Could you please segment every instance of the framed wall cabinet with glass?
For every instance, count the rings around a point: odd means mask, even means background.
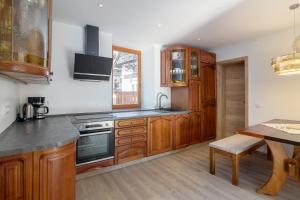
[[[188,84],[188,47],[182,46],[173,46],[162,51],[161,54],[161,86],[164,87],[186,87]]]
[[[52,15],[51,17],[52,9],[52,0],[0,0],[0,73],[25,83],[48,83],[50,74],[51,58],[51,43]]]
[[[112,69],[113,78],[112,82],[113,86],[113,109],[123,109],[140,108],[141,104],[141,51],[115,46],[113,46],[113,71]]]

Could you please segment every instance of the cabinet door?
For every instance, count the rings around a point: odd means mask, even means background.
[[[193,144],[200,142],[201,142],[202,132],[201,119],[202,121],[201,112],[194,112],[190,114],[191,121],[190,125],[191,131],[191,136],[190,143]]]
[[[172,141],[173,121],[173,117],[169,116],[165,116],[167,117],[153,117],[149,119],[148,130],[148,141],[147,139],[148,145],[148,155],[153,155],[165,152],[172,150]]]
[[[184,115],[177,115],[175,119],[175,123],[174,140],[174,148],[177,149],[182,148],[188,146],[189,142],[190,134],[190,127],[189,129],[190,123],[190,119],[188,114]]]
[[[202,86],[203,84],[202,91],[202,96],[203,102],[202,102],[204,105],[207,104],[215,103],[216,95],[216,82],[215,69],[215,65],[204,65],[206,66],[202,66]]]
[[[75,144],[73,143],[58,149],[54,149],[42,152],[35,152],[34,158],[38,164],[39,172],[35,169],[35,173],[39,173],[39,178],[35,180],[35,184],[39,190],[34,192],[36,200],[74,200],[75,198]]]
[[[213,53],[208,52],[204,51],[201,51],[201,62],[204,63],[211,64],[215,64],[216,62],[216,55]]]
[[[31,153],[27,154],[22,155],[9,157],[0,159],[0,200],[20,200],[18,199],[27,200],[31,200],[32,198],[32,154]]]
[[[202,140],[205,141],[205,140],[214,139],[216,136],[216,106],[214,105],[207,105],[203,107],[203,132],[202,136],[203,136]]]
[[[122,146],[117,147],[115,155],[116,155],[115,162],[116,160],[116,164],[118,164],[134,160],[145,157],[146,155],[146,142],[139,142],[137,143],[133,143],[128,145]]]
[[[201,81],[196,81],[192,80],[194,81],[190,81],[189,90],[189,110],[192,111],[200,111],[201,109]]]
[[[200,77],[201,73],[200,68],[201,63],[200,58],[200,50],[198,49],[190,48],[189,53],[189,59],[188,63],[189,71],[189,78],[193,80],[200,80],[201,76]]]

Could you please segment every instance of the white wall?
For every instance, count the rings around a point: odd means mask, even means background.
[[[107,82],[89,82],[73,80],[73,74],[74,58],[75,52],[82,53],[84,52],[84,27],[82,27],[65,24],[58,22],[54,22],[53,27],[52,62],[52,71],[54,72],[53,81],[50,85],[20,85],[20,102],[26,102],[28,96],[45,96],[49,103],[50,114],[74,113],[85,112],[110,111],[112,106],[112,86],[111,81]],[[112,57],[112,34],[100,32],[100,55],[106,57]]]
[[[278,32],[271,35],[249,41],[223,47],[212,50],[217,53],[217,60],[220,61],[239,57],[248,56],[249,66],[248,70],[249,76],[249,125],[251,125],[272,119],[277,118],[300,120],[300,75],[283,76],[279,76],[274,73],[271,64],[271,58],[292,52],[292,46],[293,38],[291,30],[286,30],[284,31]]]
[[[13,81],[1,76],[0,77],[0,133],[2,133],[10,124],[16,120],[16,116],[17,110],[19,103],[19,88],[18,84]]]
[[[153,108],[157,107],[156,103],[156,97],[157,93],[161,92],[165,94],[169,97],[168,99],[164,98],[162,100],[162,105],[166,107],[170,106],[171,102],[171,92],[170,88],[166,88],[160,87],[160,55],[161,45],[155,44],[153,45],[142,49],[142,107],[145,108]]]

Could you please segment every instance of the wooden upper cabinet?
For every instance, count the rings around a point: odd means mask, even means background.
[[[188,47],[182,46],[173,46],[162,51],[161,54],[161,86],[164,87],[186,87],[188,84],[188,76],[189,72],[188,65]]]
[[[51,52],[52,12],[52,0],[40,0],[36,1],[18,0],[1,0],[0,13],[1,13],[0,24],[0,73],[4,74],[10,77],[25,83],[48,83],[50,74],[51,60]]]
[[[149,118],[148,125],[148,137],[147,142],[148,148],[148,155],[153,155],[165,152],[172,150],[172,146],[173,142],[172,140],[173,136],[173,116],[164,116],[160,117],[153,117]]]
[[[201,59],[200,57],[201,53],[201,49],[189,48],[188,55],[188,60],[189,76],[190,80],[201,80],[201,68],[200,70],[201,63]]]
[[[32,176],[33,172],[32,155],[33,154],[29,153],[25,154],[3,158],[0,158],[0,200],[16,200],[20,199],[25,200],[32,200],[32,186],[33,180]]]
[[[201,61],[202,63],[211,64],[215,64],[216,62],[216,54],[209,52],[203,51],[202,49],[201,53],[201,57],[200,55]]]
[[[183,114],[185,115],[177,115],[175,118],[175,123],[174,140],[174,149],[177,149],[185,147],[189,145],[190,133],[190,118],[188,114]]]
[[[190,113],[190,134],[191,132],[190,139],[190,144],[194,144],[200,142],[201,142],[202,136],[202,112],[192,112],[194,113]]]
[[[202,101],[203,105],[209,104],[213,104],[216,105],[216,74],[215,65],[208,64],[202,66]]]

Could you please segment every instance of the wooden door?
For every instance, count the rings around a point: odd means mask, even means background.
[[[190,131],[191,135],[190,139],[190,143],[193,144],[201,142],[202,134],[202,128],[201,124],[202,116],[201,117],[202,113],[200,112],[194,112],[190,114]]]
[[[201,81],[196,81],[192,80],[194,81],[190,81],[189,88],[189,110],[192,111],[200,111],[202,106],[201,103]]]
[[[171,116],[164,116],[162,117],[155,117],[149,118],[148,125],[148,141],[147,139],[148,147],[148,155],[153,155],[165,152],[172,150],[172,142],[173,122],[173,117]]]
[[[189,145],[190,131],[190,119],[188,114],[184,114],[186,115],[177,115],[175,118],[175,123],[174,140],[174,148],[177,149],[185,147]]]
[[[221,118],[220,122],[222,128],[219,130],[220,138],[228,137],[234,134],[236,129],[245,127],[245,114],[246,110],[245,103],[246,98],[245,75],[245,62],[236,62],[228,64],[220,66],[222,70],[220,80],[221,78],[221,84],[219,84],[221,88],[221,94],[219,94],[221,97],[220,101],[221,113],[220,112]]]
[[[216,106],[212,104],[213,105],[207,105],[203,106],[203,125],[202,136],[202,140],[204,141],[216,138]]]
[[[8,157],[0,159],[0,200],[32,200],[32,174],[33,170],[32,161],[32,153],[27,153],[29,154],[24,154],[16,156]]]
[[[41,152],[35,152],[34,158],[37,162],[37,168],[40,171],[36,170],[34,171],[39,174],[39,177],[35,178],[35,183],[39,191],[35,191],[35,200],[75,200],[75,153],[76,147],[74,143],[73,143],[58,149],[52,149],[47,151]]]

